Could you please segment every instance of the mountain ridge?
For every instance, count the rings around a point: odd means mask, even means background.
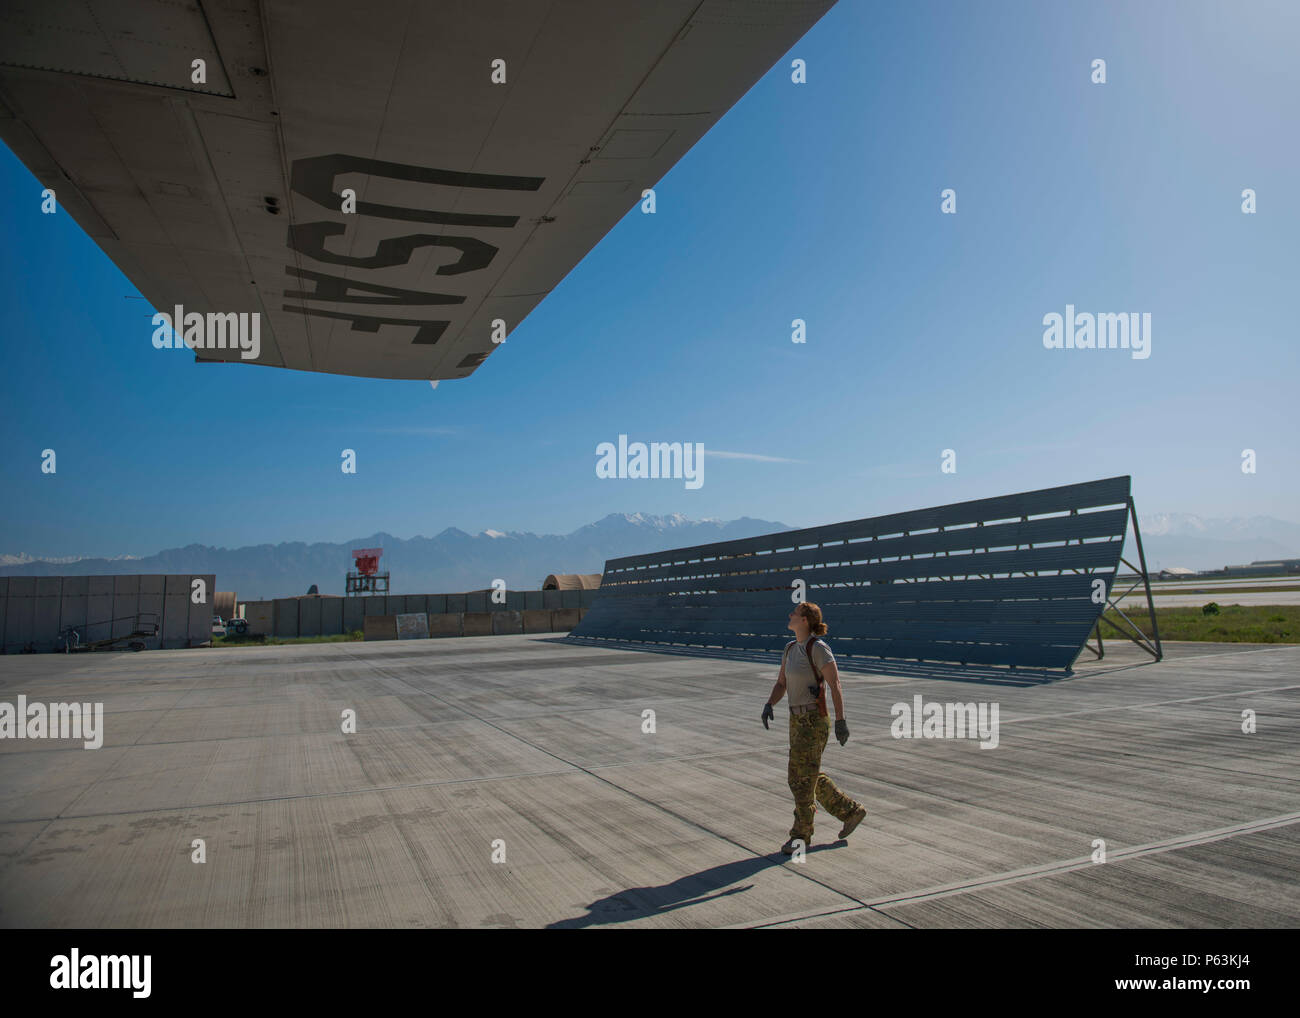
[[[512,589],[537,589],[548,573],[598,573],[610,558],[748,537],[792,529],[788,524],[745,516],[728,522],[713,517],[694,521],[682,514],[612,513],[563,535],[485,529],[476,534],[448,526],[430,538],[420,534],[403,540],[383,531],[345,542],[280,542],[225,548],[194,543],[144,556],[38,558],[24,554],[0,556],[0,575],[55,575],[189,573],[216,573],[218,587],[250,600],[302,594],[314,583],[322,593],[342,593],[353,548],[376,546],[386,549],[380,568],[391,572],[393,593],[434,593],[484,589],[500,578]],[[1151,513],[1138,516],[1149,569],[1179,566],[1203,571],[1251,562],[1300,557],[1300,525],[1266,516],[1210,518],[1184,513]],[[1135,562],[1136,551],[1129,541],[1125,552]]]
[[[215,573],[218,588],[251,600],[303,594],[312,583],[324,594],[343,594],[345,573],[352,568],[351,549],[363,547],[384,547],[380,570],[392,573],[392,593],[435,593],[485,589],[502,578],[510,589],[539,589],[549,573],[600,573],[607,559],[681,546],[742,538],[791,529],[786,523],[743,517],[735,521],[691,520],[682,514],[611,513],[566,535],[484,529],[475,535],[450,526],[431,537],[417,535],[403,540],[383,531],[344,542],[286,542],[226,548],[194,543],[140,557],[39,559],[23,555],[0,557],[0,575],[60,575],[190,573]]]

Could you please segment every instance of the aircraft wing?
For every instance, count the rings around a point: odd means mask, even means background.
[[[494,349],[494,321],[511,331],[727,110],[832,6],[834,0],[369,0],[9,0],[0,11],[0,136],[160,313],[260,314],[261,357],[245,361],[238,350],[203,349],[198,358],[372,377],[434,380],[469,376]],[[141,343],[155,331],[142,315]],[[343,210],[350,189],[356,211]]]

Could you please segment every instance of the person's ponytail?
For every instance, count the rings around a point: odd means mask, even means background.
[[[828,627],[822,619],[822,615],[820,607],[814,603],[806,602],[801,605],[801,613],[808,622],[810,633],[815,636],[825,636],[828,632]]]

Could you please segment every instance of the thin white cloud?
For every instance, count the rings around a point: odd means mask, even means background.
[[[808,461],[755,454],[725,451],[712,449],[706,446],[705,451],[706,456],[725,458],[751,460],[765,462],[796,463],[804,463]]]
[[[461,429],[453,426],[435,426],[433,427],[405,427],[383,428],[367,428],[355,429],[366,433],[379,434],[402,435],[445,436],[459,433]]]

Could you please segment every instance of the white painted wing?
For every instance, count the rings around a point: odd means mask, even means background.
[[[0,135],[159,312],[261,313],[261,356],[252,362],[233,350],[203,350],[202,358],[362,376],[435,380],[468,376],[493,350],[493,320],[512,330],[683,155],[831,6],[834,0],[479,0],[456,2],[257,0],[45,0],[6,4],[0,19]],[[342,212],[344,188],[356,192],[356,213]],[[143,314],[140,343],[154,331]],[[195,60],[204,60],[204,81],[196,81]]]

